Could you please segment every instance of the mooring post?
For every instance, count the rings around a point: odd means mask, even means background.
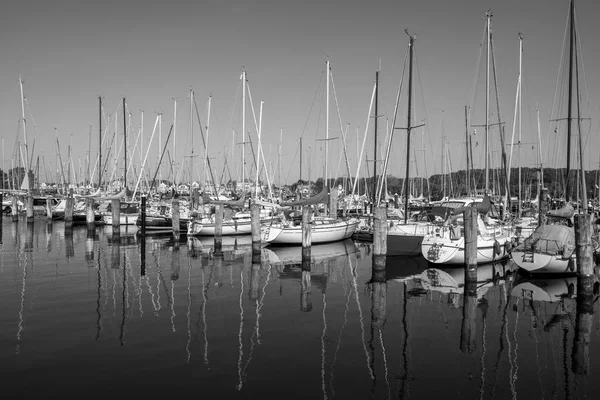
[[[112,221],[112,225],[113,229],[119,229],[120,227],[120,199],[113,199],[111,202]]]
[[[223,214],[223,207],[220,203],[215,206],[215,223],[214,246],[214,253],[219,255],[222,254],[222,236]]]
[[[0,203],[1,207],[0,214],[0,230],[2,229],[2,225],[4,210],[3,199],[4,201],[4,193],[0,192]],[[0,236],[0,241],[1,239],[1,234]]]
[[[477,211],[476,207],[468,207],[464,212],[463,216],[464,218],[464,238],[465,247],[464,251],[465,265],[465,283],[466,289],[469,293],[469,295],[476,295],[477,283]]]
[[[330,190],[329,201],[330,217],[333,218],[337,218],[338,214],[338,191],[337,187],[331,187]]]
[[[303,263],[311,258],[311,243],[312,239],[311,230],[312,209],[310,205],[305,205],[302,209],[302,223],[301,227],[302,233],[302,257]]]
[[[546,225],[545,224],[547,219],[546,215],[548,210],[547,195],[547,189],[542,189],[540,190],[540,194],[538,206],[538,226]]]
[[[179,204],[179,200],[173,198],[171,207],[172,221],[172,228],[174,240],[176,237],[177,241],[178,241],[180,237],[180,217]]]
[[[53,210],[52,197],[50,196],[49,195],[46,199],[46,216],[49,221],[52,221],[53,215]]]
[[[92,230],[93,231],[95,227],[95,216],[94,203],[95,203],[93,198],[87,198],[86,201],[86,221],[88,230]]]
[[[375,208],[375,212],[373,224],[373,268],[379,272],[383,269],[385,275],[385,273],[387,250],[387,233],[388,229],[387,216],[387,210],[385,206],[380,206]]]
[[[251,219],[251,224],[252,246],[252,251],[253,255],[258,253],[260,257],[261,247],[261,233],[260,210],[260,206],[254,203],[250,205]]]
[[[72,228],[73,220],[73,213],[74,201],[73,197],[68,197],[66,198],[65,209],[64,220],[66,229],[70,229]]]
[[[33,197],[32,195],[27,195],[26,198],[26,219],[27,223],[33,223],[34,218]]]
[[[13,195],[12,198],[12,203],[11,210],[12,220],[13,222],[17,222],[18,220],[18,199],[17,195]]]
[[[141,197],[140,212],[140,232],[142,237],[144,237],[146,233],[146,207],[147,199],[146,195],[142,195]]]
[[[591,230],[591,215],[587,214],[579,214],[575,215],[575,234],[576,250],[577,272],[578,276],[590,276],[594,274],[593,250]]]
[[[373,266],[372,271],[372,278],[370,283],[371,287],[372,313],[372,327],[381,328],[385,322],[386,307],[387,299],[387,288],[385,272],[385,267],[382,269],[378,269]]]

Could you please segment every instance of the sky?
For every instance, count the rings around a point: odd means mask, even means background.
[[[58,141],[64,165],[71,149],[72,167],[84,176],[88,148],[93,161],[97,157],[99,124],[98,99],[101,95],[109,126],[103,150],[105,156],[114,133],[115,111],[117,115],[117,139],[123,136],[122,102],[125,97],[132,124],[128,127],[129,157],[137,167],[127,179],[135,180],[146,150],[150,146],[146,169],[152,176],[174,117],[174,100],[178,102],[174,141],[168,144],[160,175],[169,178],[169,163],[180,181],[204,175],[205,152],[196,115],[190,128],[190,92],[192,88],[203,128],[208,125],[208,100],[210,95],[210,122],[208,134],[208,157],[216,179],[240,179],[241,148],[249,171],[252,164],[250,145],[242,146],[240,73],[245,69],[257,120],[262,101],[261,144],[268,170],[276,183],[294,183],[299,177],[315,179],[325,174],[325,137],[336,138],[328,141],[328,176],[347,176],[342,143],[344,131],[351,175],[356,175],[359,149],[365,139],[367,156],[362,158],[360,175],[373,173],[373,118],[368,118],[376,70],[380,69],[378,135],[380,147],[394,118],[394,105],[405,64],[409,38],[405,30],[415,36],[413,124],[426,124],[412,132],[411,176],[426,176],[443,172],[442,163],[453,170],[465,169],[465,105],[473,108],[470,124],[475,167],[484,167],[484,141],[483,130],[485,102],[485,52],[477,70],[485,24],[485,12],[490,9],[500,112],[508,144],[512,135],[519,64],[519,31],[523,34],[522,73],[522,166],[532,167],[539,163],[536,111],[539,107],[543,161],[545,165],[563,166],[564,143],[555,145],[551,120],[567,117],[563,115],[552,116],[555,92],[568,13],[568,0],[423,0],[319,1],[257,0],[148,1],[24,0],[4,5],[0,18],[0,125],[5,169],[16,163],[16,142],[23,143],[19,74],[24,82],[27,140],[34,168],[39,157],[41,181],[56,179]],[[584,101],[585,169],[598,168],[600,98],[600,52],[595,38],[600,37],[600,25],[595,20],[600,4],[592,0],[576,0],[576,12],[588,97]],[[405,176],[406,130],[394,129],[388,173]],[[325,127],[325,61],[331,62],[329,133]],[[406,71],[395,127],[406,128]],[[256,152],[258,148],[258,136],[248,98],[246,128]],[[498,134],[489,139],[492,164],[498,159]],[[161,147],[157,133],[149,142],[158,113],[162,113]],[[106,174],[122,176],[122,152],[115,169],[110,160]],[[490,118],[497,122],[496,103],[492,93]],[[302,168],[300,172],[299,142],[302,135]],[[513,165],[518,163],[515,149]]]

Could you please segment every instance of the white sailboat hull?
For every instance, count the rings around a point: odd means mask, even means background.
[[[464,237],[454,239],[432,235],[426,235],[423,239],[421,246],[421,252],[424,258],[433,264],[465,265],[465,242]],[[477,264],[496,262],[509,256],[508,247],[505,243],[510,241],[509,236],[498,236],[491,238],[484,238],[480,236],[477,239]]]
[[[359,223],[358,219],[353,218],[348,220],[314,219],[311,224],[311,243],[324,243],[340,241],[351,237]],[[302,245],[302,229],[301,225],[295,226],[287,226],[279,224],[261,225],[261,237],[264,242],[276,244],[289,244]]]

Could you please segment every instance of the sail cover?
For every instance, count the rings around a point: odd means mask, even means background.
[[[285,202],[280,205],[284,206],[301,206],[305,205],[324,204],[328,204],[329,200],[328,189],[325,185],[319,194],[316,195],[309,198],[296,201],[289,202]]]

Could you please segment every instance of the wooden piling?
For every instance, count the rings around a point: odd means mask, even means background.
[[[545,225],[547,220],[547,216],[546,215],[548,210],[547,193],[547,189],[545,189],[541,188],[540,193],[538,207],[538,225],[540,226]]]
[[[114,199],[111,202],[112,222],[112,226],[115,230],[120,228],[120,199]]]
[[[260,254],[261,248],[261,231],[260,226],[261,228],[260,215],[260,205],[252,203],[250,207],[251,219],[251,224],[252,246],[252,252],[253,254],[257,253]]]
[[[88,230],[94,230],[95,226],[95,218],[94,203],[94,199],[92,198],[87,198],[86,201],[86,221]]]
[[[387,247],[387,235],[388,231],[387,214],[387,210],[385,206],[380,206],[375,208],[374,212],[375,212],[373,223],[373,268],[378,271],[385,270],[386,265]]]
[[[179,202],[177,199],[173,199],[172,202],[171,208],[172,220],[172,225],[173,237],[179,240],[180,236],[180,219]]]
[[[572,371],[578,375],[588,375],[590,370],[590,353],[589,348],[592,334],[594,306],[594,295],[593,290],[595,275],[585,275],[579,274],[577,278],[577,297],[575,331],[573,346],[572,361]]]
[[[3,217],[4,211],[4,204],[3,206],[4,195],[1,191],[0,193],[0,204],[2,208],[0,211],[0,231],[2,228]],[[0,236],[0,241],[1,239],[1,234]]]
[[[331,189],[330,187],[329,203],[330,217],[333,218],[337,218],[338,214],[338,191],[337,187],[332,187]]]
[[[26,221],[29,223],[33,223],[34,218],[33,197],[32,195],[27,195],[26,198]]]
[[[65,220],[65,228],[72,228],[73,220],[73,213],[74,201],[73,197],[67,197],[65,207],[64,222]]]
[[[140,213],[140,230],[141,236],[145,236],[146,232],[146,209],[147,197],[144,195],[141,196]]]
[[[587,214],[579,214],[575,215],[575,233],[576,251],[577,271],[578,275],[587,276],[593,275],[594,271],[593,249],[591,233],[591,215]]]
[[[472,292],[476,294],[477,284],[477,209],[474,207],[468,207],[464,212],[464,238],[465,247],[464,251],[465,265],[465,289],[469,295],[474,295]]]
[[[13,195],[12,200],[11,213],[13,222],[17,222],[18,220],[18,199],[17,195]]]
[[[302,233],[302,247],[303,249],[311,247],[311,241],[312,237],[311,232],[311,227],[312,223],[311,221],[312,213],[312,209],[310,205],[305,205],[302,209],[302,223],[301,227]]]
[[[222,254],[222,235],[223,213],[223,207],[220,203],[215,206],[215,223],[214,246],[214,253],[219,255]]]
[[[52,221],[53,215],[53,210],[52,197],[50,196],[49,195],[46,199],[46,216],[49,221]]]

